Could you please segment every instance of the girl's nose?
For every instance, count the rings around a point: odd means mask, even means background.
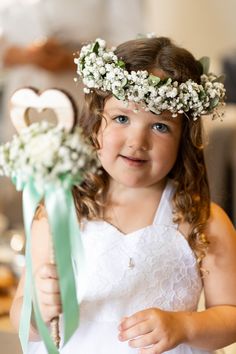
[[[130,134],[128,138],[127,144],[129,148],[131,148],[135,150],[141,150],[146,151],[150,149],[150,139],[149,134],[142,129],[135,129],[131,132],[129,132]]]

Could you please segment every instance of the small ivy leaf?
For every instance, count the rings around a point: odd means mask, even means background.
[[[163,80],[162,79],[162,84],[165,85],[170,85],[172,83],[172,79],[169,77],[167,78]]]
[[[206,95],[205,91],[201,90],[199,93],[199,99],[202,101]]]
[[[200,64],[201,63],[203,70],[203,74],[207,74],[209,72],[210,62],[210,58],[205,56],[206,57],[201,57],[203,58],[199,59]]]
[[[97,54],[98,54],[99,44],[98,42],[95,42],[93,48],[92,47],[92,52],[93,52]]]
[[[160,78],[151,74],[150,76],[149,74],[148,80],[149,84],[153,85],[154,86],[158,85],[161,80]]]
[[[212,83],[217,82],[224,83],[225,79],[225,75],[223,74],[221,75],[211,82],[214,82]]]
[[[125,68],[125,62],[119,59],[117,63],[117,65],[121,68]]]
[[[172,79],[170,78],[168,78],[165,82],[166,85],[168,85],[172,83]]]
[[[220,98],[216,97],[215,98],[211,100],[210,107],[211,110],[215,108],[218,104],[219,103],[219,99]]]
[[[123,79],[122,79],[121,83],[121,87],[123,87],[127,84],[128,80],[125,78]]]

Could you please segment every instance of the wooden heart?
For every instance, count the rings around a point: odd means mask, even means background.
[[[40,112],[36,109],[34,108],[29,108],[27,111],[27,122],[28,120],[30,125],[31,124],[45,120],[54,125],[57,125],[57,118],[55,112],[51,109],[46,108],[44,109]]]
[[[40,93],[37,89],[29,87],[25,87],[15,91],[11,98],[10,103],[10,116],[13,124],[18,132],[31,124],[29,114],[30,109],[34,109],[40,112],[51,109],[54,112],[57,119],[57,124],[61,127],[65,128],[67,131],[71,131],[76,121],[76,110],[75,105],[71,97],[64,91],[59,89],[52,88],[44,91]],[[43,120],[43,114],[39,114],[41,115]]]

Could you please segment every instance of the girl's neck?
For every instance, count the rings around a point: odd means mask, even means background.
[[[147,227],[153,223],[156,211],[161,199],[162,194],[165,187],[166,181],[163,180],[162,183],[148,188],[128,188],[117,184],[111,181],[108,191],[105,209],[104,212],[104,220],[111,224],[124,234],[128,234],[140,229]]]
[[[128,187],[118,183],[114,180],[110,180],[109,184],[109,188],[108,188],[106,201],[108,205],[112,204],[116,205],[125,203],[126,204],[130,202],[132,203],[135,202],[139,202],[147,198],[155,199],[155,201],[157,197],[161,195],[165,187],[167,180],[168,179],[163,179],[158,183],[154,185],[146,187],[134,188]]]

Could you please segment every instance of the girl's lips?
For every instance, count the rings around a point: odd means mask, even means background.
[[[149,160],[139,159],[134,157],[128,156],[119,155],[122,159],[123,161],[127,163],[131,166],[139,166],[147,162]]]

